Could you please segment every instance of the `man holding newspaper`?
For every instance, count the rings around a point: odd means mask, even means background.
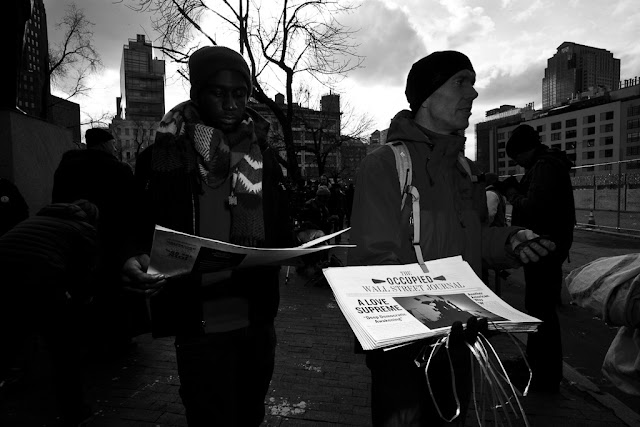
[[[400,181],[407,171],[400,171],[395,149],[385,146],[371,153],[363,160],[357,177],[351,222],[352,227],[350,243],[357,246],[349,251],[348,265],[410,264],[460,255],[471,267],[476,275],[480,275],[483,261],[495,269],[518,267],[522,263],[534,262],[555,248],[553,242],[540,238],[529,230],[514,227],[488,228],[485,188],[482,175],[475,165],[463,155],[465,139],[463,134],[469,123],[473,101],[479,95],[474,88],[475,72],[469,59],[461,53],[453,51],[435,52],[413,64],[407,80],[406,95],[412,110],[399,112],[390,124],[387,145],[402,142],[411,161],[411,186],[401,186]],[[455,410],[456,406],[449,389],[452,381],[447,357],[434,360],[428,382],[435,387],[430,394],[424,371],[415,361],[431,341],[421,340],[390,351],[375,350],[366,352],[366,360],[372,376],[372,416],[374,426],[433,426],[447,423],[438,413],[440,409]],[[458,343],[452,343],[450,350],[462,412],[454,421],[464,424],[464,415],[469,399],[468,351],[465,345],[459,345],[466,335],[457,333]],[[475,317],[467,321],[467,329],[477,329]],[[475,339],[474,330],[466,337],[472,343]],[[404,192],[409,193],[403,206]],[[461,329],[458,321],[454,329]],[[432,397],[439,402],[435,407]]]
[[[292,231],[281,171],[273,151],[267,143],[268,122],[247,106],[252,88],[252,75],[243,57],[233,50],[220,46],[208,46],[195,51],[188,60],[192,99],[175,106],[161,121],[154,144],[141,154],[136,164],[136,179],[141,189],[141,209],[135,217],[142,219],[144,232],[136,252],[124,263],[123,274],[131,288],[149,294],[154,337],[175,335],[176,355],[180,380],[180,393],[189,426],[259,426],[264,418],[264,400],[273,372],[276,341],[274,324],[279,302],[279,267],[273,265],[178,276],[147,273],[154,223],[175,231],[239,245],[261,248],[284,248],[292,246]],[[188,241],[181,247],[177,244],[168,254],[180,260],[188,257],[191,246]],[[216,262],[215,252],[206,262]]]

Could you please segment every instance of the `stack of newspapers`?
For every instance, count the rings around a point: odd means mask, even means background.
[[[488,288],[461,256],[427,261],[424,265],[417,264],[341,267],[328,268],[323,270],[342,312],[363,348],[367,350],[390,347],[421,339],[445,335],[456,320],[465,323],[470,316],[487,318],[490,330],[510,332],[533,332],[542,322],[513,308]]]

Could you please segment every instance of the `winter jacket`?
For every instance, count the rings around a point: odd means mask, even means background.
[[[133,172],[129,165],[118,160],[114,155],[98,150],[90,149],[68,151],[64,155],[54,175],[54,181],[52,199],[53,203],[71,203],[79,199],[85,199],[95,204],[100,212],[98,227],[102,258],[102,270],[113,276],[119,277],[120,268],[124,260],[122,252],[122,243],[132,231],[132,220],[131,209],[134,202],[134,187]]]
[[[34,216],[20,223],[0,237],[0,269],[3,273],[2,283],[12,292],[13,298],[5,296],[4,300],[16,302],[38,297],[41,301],[62,301],[66,299],[66,292],[80,300],[91,294],[89,278],[95,266],[96,257],[97,233],[93,224],[95,220],[77,205],[60,203],[50,205],[42,209]]]
[[[557,247],[555,254],[564,260],[567,256],[573,240],[573,231],[576,220],[572,185],[569,172],[572,164],[563,151],[541,145],[535,154],[536,158],[535,162],[525,173],[519,184],[519,194],[510,198],[510,202],[513,206],[512,219],[512,224],[528,228],[540,235],[547,235],[556,243]]]
[[[482,261],[497,268],[514,267],[518,265],[508,243],[511,235],[520,229],[511,227],[491,228],[486,225],[487,209],[484,183],[469,176],[459,157],[463,149],[465,137],[432,134],[431,139],[414,121],[408,111],[402,111],[392,120],[388,135],[388,141],[404,141],[412,158],[412,184],[418,189],[420,197],[420,244],[425,261],[461,254],[477,274],[481,274]],[[352,229],[350,243],[358,246],[349,251],[348,265],[404,264],[417,262],[412,245],[413,227],[401,211],[401,197],[399,180],[393,152],[389,147],[384,146],[369,154],[362,162],[357,177],[351,222]],[[481,174],[472,162],[465,158],[472,174],[476,177]],[[402,210],[412,209],[410,199]]]
[[[194,335],[202,332],[202,302],[204,298],[237,296],[249,300],[249,320],[253,325],[273,322],[279,305],[279,266],[262,266],[234,271],[231,277],[231,286],[212,290],[222,294],[204,295],[198,277],[170,280],[160,293],[151,298],[152,332],[155,337],[175,335]],[[137,159],[135,174],[136,187],[139,192],[136,218],[140,220],[136,227],[142,233],[137,235],[137,250],[129,255],[149,253],[155,224],[190,234],[198,235],[200,226],[199,201],[202,191],[200,176],[196,173],[175,175],[168,177],[154,172],[151,167],[154,145],[150,145]],[[293,229],[288,209],[289,205],[285,188],[282,184],[284,178],[274,150],[265,142],[269,124],[256,113],[248,111],[252,116],[263,157],[263,206],[265,229],[265,247],[291,247],[293,243]]]

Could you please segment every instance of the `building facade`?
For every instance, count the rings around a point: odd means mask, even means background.
[[[294,116],[292,127],[294,144],[296,145],[297,161],[303,179],[314,179],[319,177],[317,154],[323,155],[326,153],[325,167],[323,173],[328,176],[342,175],[343,170],[341,149],[336,148],[342,144],[341,126],[340,95],[334,94],[328,94],[321,97],[319,110],[303,107],[298,104],[293,104]],[[271,124],[269,136],[271,145],[278,150],[280,155],[283,159],[287,158],[284,142],[283,132],[279,122],[271,110],[265,104],[251,102],[250,107],[267,119]],[[287,108],[283,94],[276,94],[274,100],[277,105],[284,110]]]
[[[627,80],[627,86],[614,91],[603,91],[596,93],[583,94],[582,98],[558,107],[539,111],[512,109],[513,115],[495,118],[488,116],[486,121],[476,124],[477,150],[476,162],[483,170],[497,173],[501,176],[520,174],[525,171],[508,158],[505,148],[506,144],[514,129],[519,125],[525,123],[538,130],[542,143],[566,152],[575,165],[574,176],[589,175],[599,175],[640,172],[640,81],[637,79]]]
[[[145,35],[138,34],[135,40],[129,39],[128,45],[124,45],[121,64],[120,79],[121,92],[117,102],[117,116],[122,119],[129,120],[160,121],[165,111],[164,85],[165,81],[165,64],[164,60],[153,59],[153,47],[151,43],[145,40]]]
[[[50,92],[50,85],[48,75],[48,41],[46,11],[42,0],[34,0],[32,4],[31,16],[26,25],[22,58],[19,71],[17,93],[17,106],[23,111],[30,115],[44,118],[46,114],[47,103]]]
[[[620,78],[620,60],[613,57],[612,53],[606,50],[582,45],[570,42],[564,42],[559,46],[556,54],[548,59],[544,77],[542,81],[542,107],[547,108],[559,105],[573,98],[577,94],[587,91],[591,88],[601,87],[609,91],[618,89]]]
[[[153,58],[153,45],[146,40],[144,35],[138,34],[136,39],[129,39],[128,45],[124,45],[121,64],[120,83],[121,94],[116,100],[117,113],[109,127],[117,143],[120,159],[134,167],[138,154],[154,141],[157,129],[165,111],[165,98],[164,94],[165,74],[165,61]]]

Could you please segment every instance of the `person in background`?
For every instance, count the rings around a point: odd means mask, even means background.
[[[52,203],[69,203],[78,199],[85,199],[95,204],[101,213],[98,225],[100,252],[100,274],[96,276],[96,295],[93,301],[94,324],[96,341],[94,345],[96,355],[101,357],[105,355],[126,351],[130,346],[131,338],[139,332],[148,332],[144,328],[145,302],[140,298],[136,298],[124,292],[119,270],[124,260],[122,244],[133,232],[134,223],[130,217],[130,212],[135,202],[133,172],[130,166],[118,159],[115,139],[109,130],[104,128],[90,128],[85,133],[86,149],[69,150],[64,154],[54,174]],[[142,318],[142,322],[132,322],[133,318]]]
[[[535,333],[530,333],[527,342],[527,355],[533,375],[530,390],[551,393],[557,392],[562,376],[562,346],[559,320],[556,306],[560,298],[563,280],[562,265],[568,257],[573,240],[573,232],[576,221],[572,184],[569,173],[573,165],[564,152],[541,144],[538,132],[531,126],[524,124],[516,128],[507,142],[506,149],[507,155],[519,165],[525,168],[525,173],[519,183],[513,176],[504,181],[507,199],[513,207],[512,224],[529,228],[538,234],[546,236],[556,243],[556,251],[550,256],[537,263],[524,266],[525,284],[525,307],[529,314],[542,320],[542,324]]]
[[[486,192],[488,213],[488,217],[487,221],[490,226],[497,227],[503,227],[507,225],[506,212],[506,205],[507,203],[502,184],[499,180],[497,175],[493,173],[487,173],[485,176]]]
[[[98,210],[95,205],[85,200],[79,200],[72,203],[57,203],[46,206],[35,215],[21,222],[0,237],[0,270],[4,276],[0,286],[3,296],[0,300],[0,332],[3,338],[3,346],[0,352],[0,382],[10,379],[11,371],[21,371],[25,376],[30,372],[42,372],[42,369],[28,369],[27,361],[36,360],[30,352],[28,342],[38,335],[43,338],[53,371],[53,384],[62,426],[77,425],[91,415],[90,407],[85,400],[82,365],[87,333],[94,333],[84,329],[88,305],[96,290],[91,287],[92,277],[96,273],[98,236],[96,229]]]
[[[153,336],[174,336],[181,397],[189,426],[259,426],[265,415],[264,399],[273,373],[276,343],[274,321],[279,305],[279,266],[260,266],[239,270],[172,278],[146,273],[149,263],[149,253],[155,224],[186,233],[251,247],[293,247],[293,233],[283,175],[274,150],[267,144],[268,122],[247,106],[252,90],[252,75],[243,57],[234,50],[221,46],[207,46],[197,50],[189,57],[190,99],[172,108],[162,119],[154,143],[143,152],[137,161],[135,174],[141,205],[131,216],[140,219],[138,240],[122,270],[130,289],[150,296]]]
[[[412,159],[412,182],[419,192],[420,227],[419,248],[425,261],[460,255],[480,275],[483,260],[489,265],[517,267],[521,264],[537,261],[553,249],[553,242],[546,240],[532,241],[537,236],[529,230],[513,227],[492,228],[486,225],[487,206],[484,183],[479,179],[479,169],[463,155],[465,137],[461,135],[468,126],[473,102],[478,95],[474,87],[476,74],[468,57],[457,51],[444,51],[433,53],[414,63],[408,75],[405,94],[412,110],[399,112],[392,120],[388,134],[388,142],[403,141]],[[402,197],[394,153],[389,146],[384,146],[364,157],[357,175],[351,222],[351,244],[357,245],[349,250],[348,265],[406,264],[418,262],[412,241],[413,226],[402,211],[412,208],[411,200],[401,209]],[[428,389],[423,366],[417,366],[415,359],[428,348],[430,341],[422,340],[390,351],[374,350],[366,353],[366,362],[371,372],[372,383],[371,394],[373,426],[435,426],[447,424],[440,418],[433,402],[434,398],[447,418],[453,415],[456,405],[451,388],[452,380],[447,357],[437,360],[429,375],[432,384],[437,384],[433,397]],[[468,351],[461,335],[452,335],[451,355],[462,412],[455,422],[463,426],[471,388]],[[525,247],[518,258],[513,250],[521,244]],[[468,327],[477,322],[473,316],[467,322]],[[473,330],[468,341],[474,343]]]
[[[29,209],[25,200],[16,185],[8,179],[0,178],[0,236],[8,231],[20,222],[28,218],[29,214]]]

